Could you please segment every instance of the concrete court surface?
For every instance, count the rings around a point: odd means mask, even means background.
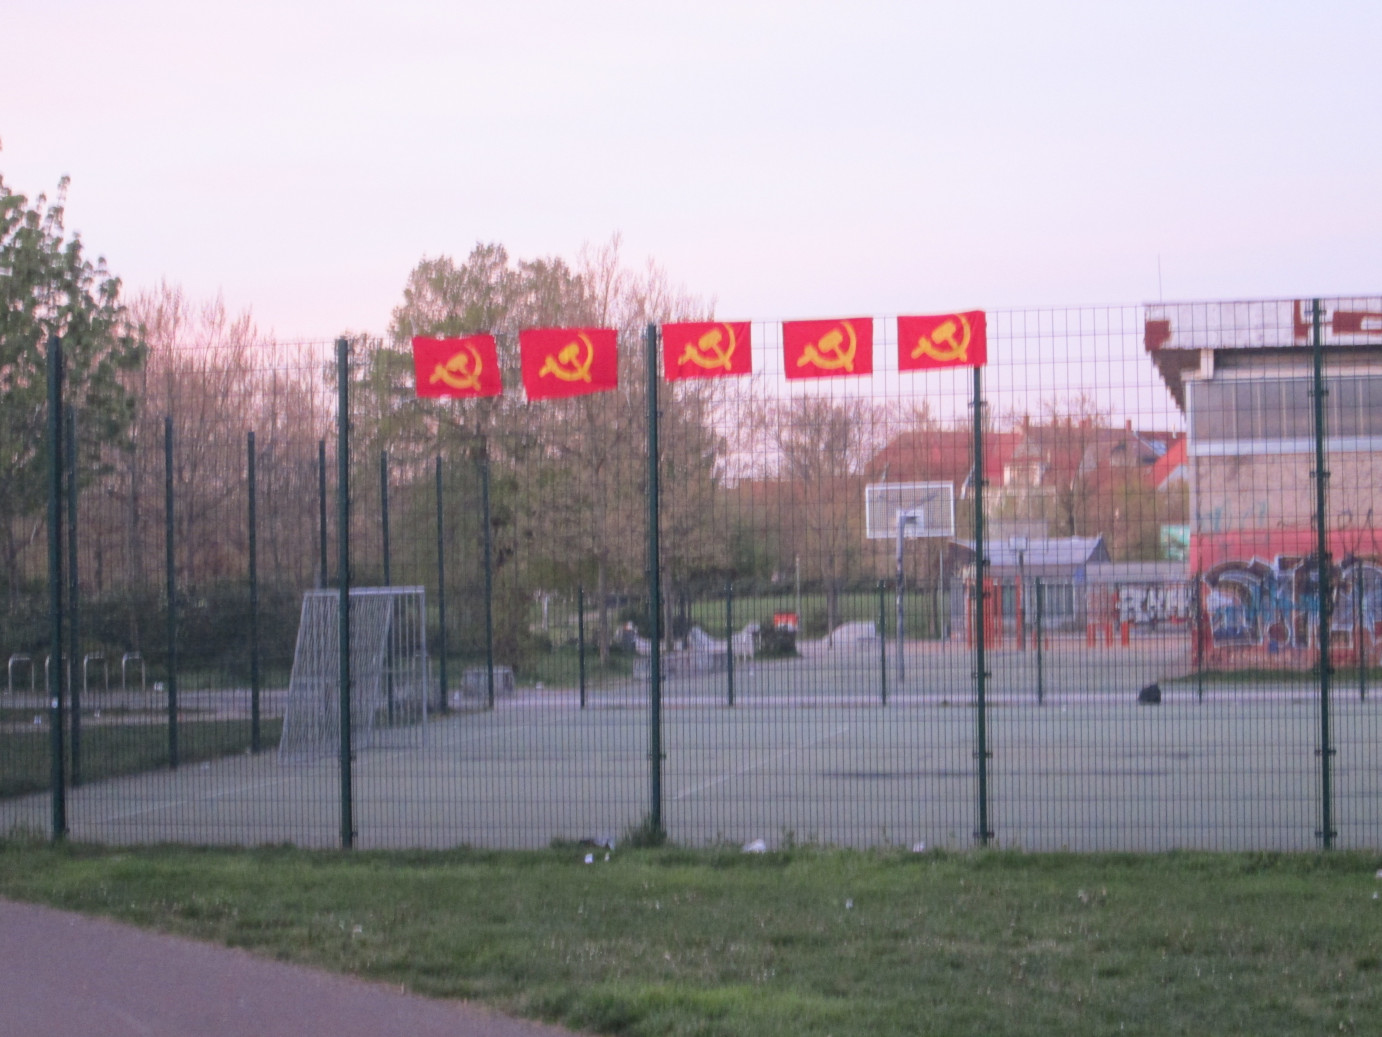
[[[318,1037],[561,1037],[572,1032],[506,1017],[472,1003],[426,999],[390,987],[257,957],[245,951],[210,945],[44,907],[0,900],[0,1037]]]

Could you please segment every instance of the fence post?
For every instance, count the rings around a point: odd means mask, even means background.
[[[175,769],[179,767],[177,626],[175,547],[175,512],[173,451],[173,422],[171,416],[165,416],[164,430],[165,490],[165,564],[167,607],[166,639],[167,643],[167,711],[169,768]]]
[[[388,475],[389,455],[387,450],[380,450],[380,506],[383,583],[386,588],[391,585],[389,506],[389,480]]]
[[[973,370],[973,433],[975,569],[974,594],[977,794],[978,822],[976,837],[981,846],[986,846],[992,834],[989,828],[988,809],[988,759],[986,723],[986,708],[985,601],[985,556],[983,494],[984,481],[983,434],[982,367],[975,366]],[[998,619],[1001,625],[1001,606]]]
[[[1044,592],[1043,583],[1041,577],[1036,577],[1034,585],[1035,595],[1035,618],[1037,689],[1037,701],[1039,706],[1044,703],[1044,625],[1043,621],[1044,613]]]
[[[660,520],[659,481],[660,460],[658,437],[659,428],[657,367],[658,331],[656,323],[649,323],[646,328],[645,347],[648,418],[648,499],[647,560],[649,587],[650,687],[649,755],[650,765],[650,809],[647,828],[655,838],[663,833],[662,801],[661,656]]]
[[[584,595],[583,586],[578,585],[577,592],[577,623],[579,708],[586,709],[586,663],[585,654]]]
[[[68,611],[69,615],[68,674],[70,713],[70,757],[71,785],[75,788],[81,784],[81,694],[75,671],[75,661],[82,658],[78,575],[77,538],[78,484],[77,473],[76,422],[74,409],[69,405],[65,409],[66,424],[65,445],[67,485],[68,579]]]
[[[449,710],[447,660],[446,584],[445,579],[444,548],[443,475],[443,461],[439,452],[435,459],[436,549],[439,625],[438,645],[440,709],[444,712]]]
[[[319,537],[319,558],[317,588],[324,589],[327,584],[327,497],[326,452],[325,439],[319,439],[318,448],[318,493],[319,515],[318,531]]]
[[[251,753],[261,752],[261,733],[260,612],[257,557],[257,488],[255,431],[251,430],[247,434],[247,499],[248,569],[250,621],[251,742]]]
[[[350,427],[349,406],[349,340],[341,338],[337,340],[338,415],[337,422],[338,621],[339,673],[339,727],[340,835],[342,848],[349,849],[354,846],[352,748],[350,601],[349,469],[350,461],[349,438]],[[323,549],[325,542],[323,521]]]
[[[380,450],[380,495],[382,574],[384,587],[391,587],[389,507],[389,483],[388,474],[389,456],[387,450]],[[385,676],[386,690],[386,716],[391,727],[395,721],[395,692],[392,667],[387,667]]]
[[[1327,494],[1329,473],[1326,467],[1325,433],[1325,390],[1321,328],[1321,303],[1318,299],[1312,301],[1313,388],[1315,448],[1315,521],[1317,536],[1319,659],[1320,743],[1318,751],[1320,762],[1321,828],[1317,833],[1324,849],[1332,849],[1334,838],[1332,799],[1332,754],[1330,711],[1330,685],[1332,672],[1330,646],[1332,602],[1332,561],[1329,552]]]
[[[47,432],[49,455],[48,503],[47,508],[50,660],[47,676],[50,712],[51,796],[51,824],[53,841],[62,840],[67,834],[64,745],[63,672],[63,636],[64,614],[63,592],[62,503],[63,429],[62,425],[63,363],[61,340],[56,336],[50,336],[47,350],[47,389],[48,399]]]
[[[1194,659],[1197,701],[1203,703],[1205,676],[1205,627],[1208,621],[1205,615],[1202,594],[1202,575],[1198,570],[1194,575],[1190,603],[1193,621],[1191,646]]]
[[[726,584],[726,614],[727,672],[727,705],[731,707],[735,706],[734,673],[734,639],[733,616],[733,586],[731,581]]]
[[[887,640],[885,628],[886,614],[886,594],[885,581],[881,580],[878,583],[878,637],[880,648],[880,704],[886,707],[888,699],[887,664]],[[800,625],[800,616],[797,623]]]
[[[904,552],[906,519],[900,510],[897,519],[896,560],[896,645],[896,681],[899,692],[902,688],[905,678],[905,658],[904,639],[905,617],[905,577]]]
[[[493,637],[493,575],[492,552],[492,525],[490,495],[490,472],[487,441],[480,463],[484,556],[486,664],[487,676],[487,707],[493,710],[495,702]]]
[[[1355,607],[1354,638],[1358,661],[1358,689],[1360,702],[1366,700],[1366,651],[1364,639],[1364,602],[1363,598],[1364,580],[1364,571],[1361,559],[1356,562],[1354,589]]]

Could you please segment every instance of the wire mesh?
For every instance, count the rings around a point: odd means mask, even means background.
[[[339,844],[342,796],[348,794],[355,846],[538,845],[667,837],[678,842],[1157,850],[1382,846],[1377,685],[1382,625],[1382,555],[1374,519],[1382,432],[1382,299],[1292,301],[990,311],[978,402],[971,368],[901,372],[896,319],[875,316],[871,373],[789,380],[781,323],[752,323],[752,375],[662,382],[657,400],[661,600],[649,596],[649,412],[641,338],[625,329],[616,391],[527,403],[517,389],[516,343],[500,335],[507,394],[476,401],[417,400],[406,348],[361,339],[351,345],[350,529],[336,529],[336,379],[329,342],[256,348],[168,340],[128,382],[129,420],[114,434],[77,402],[68,645],[67,823],[76,837],[106,841]],[[2,650],[10,661],[0,740],[0,829],[46,826],[52,792],[44,670],[46,556],[34,508],[10,521]],[[379,690],[347,755],[326,731],[314,755],[275,753],[291,715],[294,649],[309,632],[303,600],[333,601],[343,574],[353,588],[389,588],[417,610],[377,626],[409,637],[351,668]],[[945,536],[869,536],[868,495],[887,485],[944,487],[954,526]],[[652,610],[660,627],[660,684],[652,683]],[[320,716],[329,714],[331,665],[321,665]],[[330,615],[318,623],[325,661],[334,636]],[[983,544],[976,540],[975,499],[983,493]],[[351,571],[338,572],[340,537],[346,536]]]

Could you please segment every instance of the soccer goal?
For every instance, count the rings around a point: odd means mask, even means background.
[[[421,746],[428,716],[429,670],[426,647],[424,588],[414,587],[352,588],[349,595],[351,741],[354,748]],[[305,593],[280,743],[281,756],[332,754],[340,749],[340,653],[339,592],[331,590],[316,590]]]

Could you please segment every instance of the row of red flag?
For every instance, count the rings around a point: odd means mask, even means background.
[[[523,330],[519,335],[522,378],[528,399],[562,398],[615,389],[618,383],[617,332],[604,328],[551,328]],[[495,339],[487,333],[444,339],[417,337],[412,340],[418,397],[471,397],[499,396],[503,391]],[[799,379],[871,374],[873,370],[873,318],[783,322],[785,377]],[[751,323],[694,322],[662,324],[664,371],[667,380],[751,374]],[[897,318],[899,370],[906,371],[982,365],[987,361],[986,320],[983,310],[940,315]]]

